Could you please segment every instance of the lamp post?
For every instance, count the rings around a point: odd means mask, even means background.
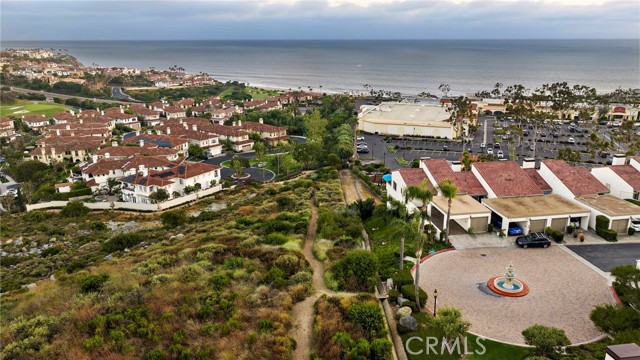
[[[438,294],[437,289],[434,289],[434,294],[433,292],[434,300],[434,304],[433,315],[435,318],[436,314],[437,302],[437,298]]]

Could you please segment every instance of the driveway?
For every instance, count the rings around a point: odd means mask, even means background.
[[[489,248],[493,247],[504,248],[515,247],[514,241],[516,237],[514,236],[509,236],[504,238],[498,237],[495,232],[483,233],[471,235],[467,234],[454,235],[450,235],[450,243],[457,249]]]
[[[455,250],[433,256],[423,262],[420,268],[420,286],[429,296],[426,306],[432,309],[434,288],[438,291],[438,307],[452,306],[460,309],[465,320],[471,322],[471,332],[505,342],[524,344],[521,331],[534,324],[557,327],[565,330],[572,343],[593,341],[602,334],[588,317],[595,305],[607,303],[611,305],[615,302],[606,278],[557,245],[546,249],[494,248]],[[513,264],[517,278],[525,282],[530,288],[529,294],[519,298],[507,298],[484,292],[481,287],[492,277],[503,275],[508,264]]]
[[[566,247],[600,269],[605,272],[610,272],[613,267],[624,265],[629,265],[636,266],[636,260],[640,260],[640,243],[623,243],[619,244],[584,245],[570,245]]]

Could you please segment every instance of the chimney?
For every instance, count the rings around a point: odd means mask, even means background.
[[[236,121],[233,121],[232,124],[233,127],[236,127],[237,125]]]
[[[102,109],[100,112],[101,116],[104,116],[104,112]]]
[[[195,131],[197,131],[197,124],[193,124],[192,126],[192,130]]]
[[[93,156],[92,154],[92,162],[95,163],[98,161],[98,156],[94,154]]]
[[[242,121],[240,120],[238,120],[238,126],[241,127],[242,125]]]
[[[75,116],[75,112],[72,110],[68,111],[70,112],[70,114]]]
[[[115,140],[114,139],[111,143],[112,148],[113,147],[117,147],[118,146],[118,142]]]
[[[623,165],[627,164],[626,163],[626,156],[623,154],[614,154],[613,157],[612,162],[612,166]]]
[[[56,129],[56,135],[59,136],[60,136],[60,130],[58,129]]]
[[[263,124],[263,118],[259,118],[258,122],[261,124]]]
[[[167,135],[170,135],[171,133],[171,128],[169,127],[167,127],[166,132]]]
[[[460,161],[452,161],[451,163],[451,167],[454,172],[460,172],[462,170],[462,166]]]
[[[140,147],[144,147],[144,140],[142,139],[139,140],[139,145]]]
[[[524,158],[522,166],[523,169],[526,169],[535,168],[535,159],[533,158]]]
[[[104,157],[107,159],[111,158],[110,157],[110,153],[105,153]]]
[[[139,171],[142,173],[142,176],[148,176],[148,170],[145,166],[145,165],[142,164],[138,166]]]
[[[83,124],[83,120],[81,117],[79,120],[80,125],[81,124]]]

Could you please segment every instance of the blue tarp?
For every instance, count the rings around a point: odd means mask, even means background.
[[[392,179],[392,175],[390,174],[386,174],[382,176],[382,179],[386,182],[390,182]]]

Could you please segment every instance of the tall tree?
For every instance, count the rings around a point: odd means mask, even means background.
[[[416,308],[420,311],[421,307],[419,296],[419,286],[420,266],[425,239],[424,233],[425,223],[428,218],[430,223],[430,218],[427,213],[427,205],[433,200],[433,192],[427,186],[426,178],[420,186],[410,186],[405,189],[404,194],[406,204],[414,199],[421,201],[420,216],[420,223],[419,238],[416,245],[416,265],[414,277],[414,284],[416,304]]]
[[[406,221],[399,219],[394,219],[392,227],[396,229],[394,233],[394,237],[400,237],[400,253],[399,270],[403,270],[405,243],[419,243],[421,235],[415,225],[410,221]]]
[[[440,192],[447,200],[448,207],[447,212],[445,239],[446,243],[449,244],[450,222],[450,215],[453,198],[454,199],[457,197],[458,189],[456,185],[448,178],[442,181],[438,186]]]
[[[266,145],[262,142],[256,142],[254,145],[254,150],[256,155],[256,159],[259,163],[263,163],[265,162],[266,152]],[[264,182],[265,176],[265,170],[263,166],[262,169],[262,176]]]
[[[327,133],[327,127],[328,121],[322,117],[319,111],[314,110],[311,114],[307,116],[305,123],[305,136],[307,137],[307,141],[312,142],[317,142],[322,144]]]

